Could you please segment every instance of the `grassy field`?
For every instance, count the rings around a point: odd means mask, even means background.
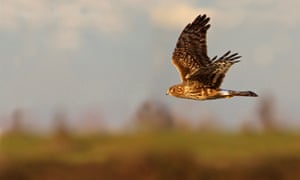
[[[80,136],[72,135],[42,137],[29,135],[9,135],[1,138],[0,161],[0,179],[123,179],[254,179],[295,179],[300,178],[300,135],[288,133],[237,134],[217,133],[204,133],[184,131],[165,131],[167,132],[138,133],[115,135],[100,135]]]

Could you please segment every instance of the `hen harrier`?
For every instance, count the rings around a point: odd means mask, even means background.
[[[230,98],[234,96],[248,96],[257,97],[257,94],[251,91],[240,91],[221,89],[220,86],[226,73],[231,66],[239,61],[240,56],[236,53],[232,53],[229,51],[219,58],[216,56],[211,59],[207,56],[206,33],[210,26],[209,22],[210,18],[205,15],[200,15],[191,23],[186,26],[180,35],[173,53],[172,62],[178,71],[182,82],[169,88],[167,92],[167,95],[183,98],[198,100],[203,100],[225,98]]]

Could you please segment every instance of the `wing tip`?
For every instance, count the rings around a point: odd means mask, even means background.
[[[215,61],[222,60],[228,60],[234,63],[241,61],[236,59],[240,59],[242,56],[237,53],[233,53],[232,55],[230,50],[228,51],[218,59]],[[234,61],[235,60],[237,61]]]
[[[209,29],[210,24],[206,24],[210,21],[210,17],[209,17],[205,14],[201,15],[200,13],[194,20],[192,23],[194,25],[198,24],[196,25],[200,25],[204,26],[207,25]]]

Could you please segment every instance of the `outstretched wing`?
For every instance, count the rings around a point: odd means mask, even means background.
[[[212,64],[209,66],[204,68],[200,68],[197,72],[192,75],[191,74],[190,80],[195,80],[207,87],[214,88],[219,88],[224,78],[226,73],[233,64],[239,62],[239,60],[236,60],[242,57],[237,54],[239,53],[229,54],[232,52],[228,51],[224,55],[217,59],[217,55],[212,60]]]
[[[206,33],[210,26],[208,23],[210,19],[205,15],[199,15],[193,22],[188,24],[184,29],[180,35],[177,42],[176,47],[173,53],[172,62],[177,69],[180,75],[182,81],[186,81],[188,76],[197,72],[199,68],[203,67],[207,67],[211,62],[207,54]]]

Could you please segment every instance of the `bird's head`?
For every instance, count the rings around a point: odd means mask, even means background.
[[[179,97],[183,94],[184,94],[184,87],[181,85],[176,85],[172,86],[167,90],[166,95],[169,95]]]

